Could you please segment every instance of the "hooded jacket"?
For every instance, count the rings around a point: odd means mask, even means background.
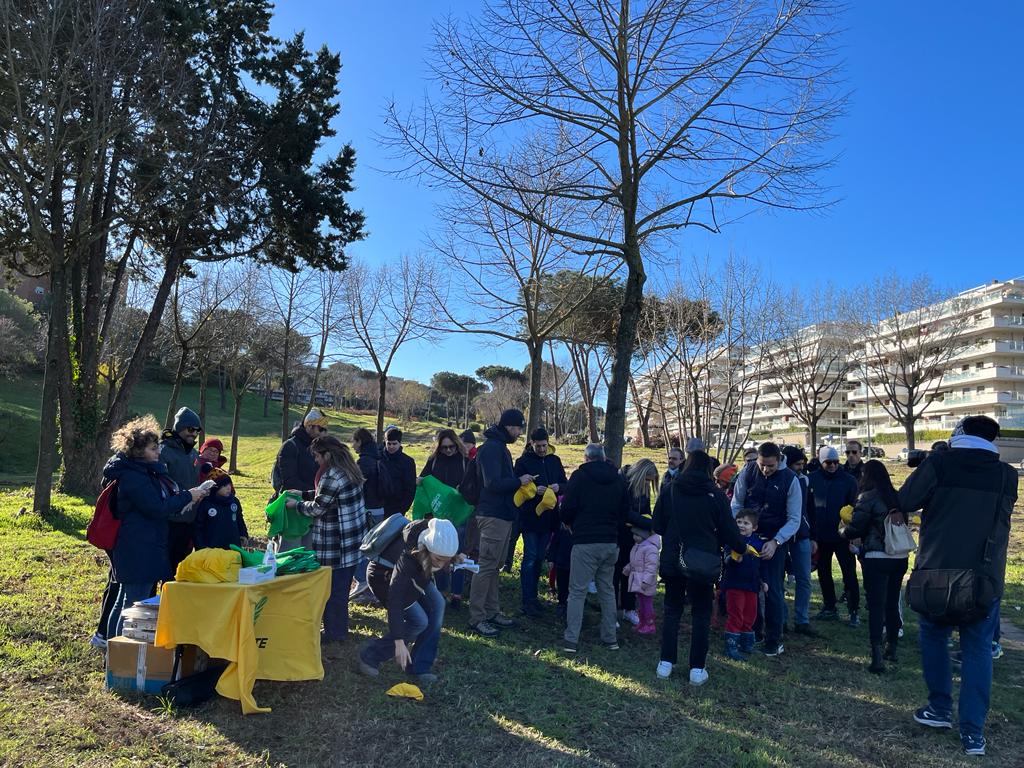
[[[103,471],[104,481],[117,481],[116,514],[121,523],[112,555],[115,580],[119,583],[153,583],[173,577],[169,555],[168,532],[168,519],[182,510],[192,500],[189,491],[177,491],[164,463],[139,461],[118,453],[108,461]]]
[[[813,538],[816,542],[835,543],[843,541],[838,531],[840,519],[840,511],[843,506],[856,504],[858,492],[857,482],[852,475],[839,468],[834,472],[827,472],[824,468],[809,475],[809,480],[813,502],[815,506]]]
[[[282,443],[277,459],[277,464],[280,475],[281,485],[276,491],[293,490],[307,492],[315,490],[315,478],[318,466],[309,449],[312,441],[304,426],[301,424],[294,428],[289,438]]]
[[[680,577],[679,560],[681,545],[684,540],[688,547],[701,551],[714,553],[727,546],[738,551],[745,551],[746,542],[739,532],[725,495],[705,472],[693,470],[679,474],[674,482],[659,494],[653,514],[653,530],[662,536],[662,546],[660,572],[663,577]]]
[[[915,569],[978,569],[995,582],[997,597],[1003,592],[1011,513],[1017,498],[1017,472],[994,452],[976,448],[952,448],[944,452],[932,452],[909,477],[899,491],[900,506],[906,514],[922,509],[918,549],[915,560]]]
[[[571,529],[573,544],[604,543],[617,543],[620,529],[624,526],[630,502],[627,483],[612,464],[602,461],[588,461],[579,467],[570,477],[560,511],[560,519]]]
[[[841,536],[847,540],[862,539],[861,551],[866,554],[874,552],[885,553],[885,520],[889,516],[890,510],[875,489],[861,492],[856,504],[851,522],[843,531]],[[902,559],[907,559],[905,555]]]
[[[192,488],[198,485],[199,470],[198,453],[195,447],[187,448],[179,434],[166,429],[162,434],[160,445],[160,461],[166,465],[167,474],[176,482],[179,488],[183,490]]]
[[[383,509],[384,503],[379,491],[378,463],[381,459],[381,453],[378,445],[370,440],[361,444],[358,454],[357,464],[363,475],[365,480],[363,488],[364,494],[364,503],[367,510]]]
[[[195,521],[193,525],[193,541],[196,549],[211,548],[227,549],[232,545],[239,546],[241,537],[248,537],[247,529],[244,521],[241,504],[234,493],[227,497],[219,496],[215,489],[209,496],[197,503]]]
[[[536,485],[547,487],[558,483],[560,494],[564,494],[567,477],[560,457],[556,455],[553,447],[549,446],[548,451],[543,457],[537,455],[529,444],[526,451],[515,461],[514,474],[518,478],[525,474],[536,475]],[[557,526],[558,518],[556,509],[548,510],[537,516],[536,508],[542,496],[539,495],[526,501],[518,508],[520,526],[522,533],[549,533]]]
[[[382,499],[385,514],[405,514],[412,506],[416,489],[416,469],[414,459],[405,453],[400,447],[395,453],[388,453],[386,449],[381,452],[382,458],[386,465],[386,469],[399,491],[387,498]]]
[[[457,452],[450,456],[442,453],[438,453],[428,458],[420,473],[420,477],[433,476],[445,484],[453,488],[457,488],[464,477],[471,460]]]
[[[484,432],[485,442],[479,447],[476,457],[476,466],[480,476],[480,496],[476,509],[477,516],[492,517],[512,522],[519,513],[513,502],[514,493],[520,488],[521,484],[513,469],[513,464],[510,452],[507,446],[515,442],[504,427],[494,425]]]
[[[651,596],[655,596],[657,589],[657,579],[660,560],[660,552],[661,540],[659,535],[654,534],[639,542],[635,543],[630,553],[629,563],[623,568],[623,573],[628,579],[628,588],[629,592]]]

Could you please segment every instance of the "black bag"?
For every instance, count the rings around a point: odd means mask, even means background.
[[[908,602],[912,610],[926,617],[934,623],[946,625],[958,625],[981,620],[988,615],[996,598],[996,585],[990,577],[974,569],[915,569],[909,578],[906,590]]]
[[[479,503],[481,488],[481,483],[476,459],[472,458],[468,464],[463,479],[458,486],[458,490],[467,503],[475,507]]]
[[[176,650],[176,655],[172,675],[172,681],[164,685],[161,690],[162,696],[166,697],[176,706],[181,707],[196,706],[212,698],[216,692],[216,686],[221,675],[227,666],[226,662],[211,662],[205,670],[183,678],[175,680],[180,662],[181,647]]]
[[[722,559],[720,551],[714,553],[690,547],[683,541],[681,541],[678,563],[682,575],[689,580],[699,583],[713,585],[720,580],[722,572]],[[670,498],[674,511],[674,483],[670,488]]]

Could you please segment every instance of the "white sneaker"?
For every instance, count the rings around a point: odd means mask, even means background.
[[[94,648],[100,650],[105,651],[107,647],[107,639],[96,633],[89,639],[89,645]]]
[[[706,669],[692,668],[690,671],[690,684],[694,686],[700,686],[707,682],[709,678],[709,675]]]
[[[638,626],[640,622],[639,616],[637,611],[633,610],[624,611],[623,616],[624,619],[634,626]]]
[[[673,665],[671,662],[664,661],[660,661],[656,669],[656,673],[659,678],[666,679],[670,677],[672,671]]]

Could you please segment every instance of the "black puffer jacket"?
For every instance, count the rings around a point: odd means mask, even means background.
[[[359,447],[357,464],[364,477],[364,503],[367,510],[374,509],[383,509],[384,504],[379,491],[378,464],[382,457],[378,445],[371,441],[366,441]]]
[[[914,569],[977,569],[993,580],[997,588],[996,596],[1001,596],[1004,584],[1011,512],[1017,499],[1017,473],[1010,465],[1000,461],[997,453],[977,448],[953,448],[944,452],[932,452],[910,476],[899,491],[900,506],[906,514],[922,509],[920,535]],[[994,543],[990,548],[987,543],[990,537]]]
[[[685,541],[690,548],[706,552],[719,552],[724,545],[738,551],[745,551],[747,541],[741,536],[730,510],[728,499],[705,471],[690,471],[679,474],[674,482],[665,487],[660,493],[653,513],[653,530],[662,536],[660,572],[663,577],[679,575],[679,558],[681,542]]]
[[[518,511],[513,502],[514,494],[521,486],[520,480],[515,475],[510,451],[507,446],[515,442],[504,427],[495,425],[483,432],[486,439],[476,453],[476,466],[480,481],[480,495],[476,510],[476,515],[496,518],[513,522],[518,516]]]
[[[869,490],[861,493],[855,506],[852,521],[843,531],[842,535],[846,540],[862,539],[862,552],[885,552],[885,532],[884,525],[890,511],[888,507],[875,490]]]
[[[567,478],[561,459],[554,453],[554,449],[549,447],[549,452],[543,457],[538,456],[530,446],[516,461],[514,467],[514,474],[520,477],[525,474],[536,475],[536,485],[547,487],[555,484],[559,486],[559,493],[564,495]],[[535,509],[542,498],[538,496],[525,502],[519,509],[520,530],[525,533],[544,533],[553,531],[557,526],[557,513],[555,509],[547,510],[538,516]]]
[[[579,467],[570,477],[564,499],[560,507],[560,519],[572,530],[573,544],[604,543],[613,544],[617,542],[620,529],[624,524],[629,507],[628,486],[614,466],[604,461],[588,461]]]
[[[465,476],[470,460],[457,452],[450,456],[439,453],[428,458],[421,472],[419,477],[433,476],[450,487],[457,488]]]
[[[310,450],[312,440],[303,425],[299,424],[292,432],[289,438],[282,443],[276,460],[280,487],[275,491],[294,490],[305,492],[315,490],[315,478],[318,466]]]

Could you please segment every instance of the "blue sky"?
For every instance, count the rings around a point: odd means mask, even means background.
[[[1024,2],[1000,0],[975,6],[908,0],[900,3],[852,2],[844,20],[845,75],[853,94],[848,113],[835,127],[841,159],[825,178],[842,200],[830,210],[816,213],[768,212],[747,217],[719,235],[687,231],[676,244],[680,259],[723,257],[730,252],[765,260],[774,278],[794,279],[804,286],[828,280],[858,284],[883,273],[930,274],[937,284],[956,290],[1024,274],[1024,248],[1011,222],[1024,222],[1020,181],[1024,173],[1024,108],[1019,81],[1018,33],[1024,24]],[[280,0],[272,29],[281,37],[302,29],[311,48],[325,43],[341,55],[341,114],[336,121],[337,142],[350,141],[357,151],[356,191],[351,200],[366,213],[370,237],[350,248],[352,258],[373,261],[424,250],[425,234],[434,224],[434,196],[426,189],[382,172],[391,164],[375,140],[388,99],[410,106],[425,92],[426,58],[434,18],[471,11],[479,3],[408,2],[376,3],[317,0]],[[491,339],[454,335],[437,344],[405,347],[391,369],[395,375],[426,381],[439,369],[468,373],[489,362],[520,366],[527,362],[520,346],[495,347]]]

